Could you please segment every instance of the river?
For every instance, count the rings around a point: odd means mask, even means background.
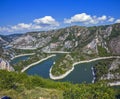
[[[48,58],[50,59],[45,60],[42,62],[38,64],[36,64],[36,65],[31,67],[25,71],[27,74],[32,75],[38,75],[44,78],[49,78],[49,70],[53,64],[55,59],[55,57],[51,57],[53,58]]]
[[[10,64],[15,64],[21,61],[27,60],[30,56],[31,55],[27,55],[23,56],[17,57],[11,60]]]
[[[92,83],[93,79],[93,75],[92,70],[91,68],[99,61],[95,61],[87,63],[82,63],[75,66],[73,71],[68,75],[64,78],[58,81],[68,81],[74,83],[84,83],[82,82],[87,83]]]
[[[74,83],[83,83],[81,82],[91,83],[93,79],[92,69],[91,71],[92,66],[94,66],[97,61],[93,61],[95,62],[83,63],[79,64],[75,66],[74,70],[67,76],[64,78],[60,80],[56,80],[59,81],[68,81]],[[34,66],[33,66],[27,70],[25,72],[29,75],[38,75],[44,78],[50,78],[49,75],[49,71],[54,62],[62,55],[58,54],[57,55],[53,57],[43,61],[43,62],[40,63]],[[18,57],[12,60],[11,63],[14,64],[22,60],[25,60],[29,58],[29,55],[25,56]]]

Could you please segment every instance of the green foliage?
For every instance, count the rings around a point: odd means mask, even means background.
[[[49,97],[52,97],[49,99],[115,99],[115,91],[104,83],[102,82],[97,83],[93,84],[75,84],[75,85],[68,82],[55,82],[48,79],[44,79],[40,77],[36,76],[29,76],[23,73],[10,72],[6,71],[0,70],[0,75],[1,73],[0,80],[0,93],[3,93],[3,89],[5,93],[7,89],[8,90],[11,90],[7,93],[11,92],[13,97],[17,96],[18,97],[17,99],[24,96],[25,97],[33,97],[35,94],[37,98],[37,96],[41,88],[43,88],[43,93],[45,89],[46,91],[46,93],[42,94],[43,96],[48,93],[49,93]],[[56,96],[56,97],[60,96],[62,91],[63,91],[63,98],[52,98]],[[49,89],[50,89],[50,93],[48,92],[47,92],[46,88]],[[35,90],[37,90],[37,93],[35,93]],[[27,99],[31,99],[33,98],[29,98]],[[56,95],[54,93],[55,91]],[[22,94],[17,94],[20,93]]]
[[[110,39],[116,37],[118,37],[120,34],[120,29],[118,30],[115,28],[114,27],[111,33],[110,38]]]
[[[109,56],[111,54],[107,53],[107,50],[101,46],[97,46],[98,48],[98,52],[99,56],[104,57],[105,56]]]
[[[0,43],[0,56],[1,58],[4,51]]]
[[[66,37],[66,41],[70,41],[68,40],[73,41],[71,40],[75,39],[75,37],[74,32],[70,32],[67,38]]]
[[[111,62],[110,58],[109,60],[104,60],[100,61],[94,66],[96,77],[96,81],[99,81],[100,79],[103,75],[108,74],[109,70],[108,72],[109,68],[109,66]]]
[[[53,66],[52,71],[51,71],[53,75],[58,76],[62,74],[63,74],[70,69],[71,69],[73,63],[72,56],[71,58],[70,54],[64,54],[60,56],[59,55],[59,59],[57,59],[55,64]]]
[[[25,53],[29,54],[27,53],[33,53],[37,51],[35,50],[29,50],[25,49],[27,50],[19,49],[12,49],[14,50],[16,54],[27,54]]]
[[[91,33],[92,34],[96,32],[97,27],[95,26],[91,27],[88,27],[88,29]]]
[[[64,97],[64,99],[115,99],[115,94],[114,90],[113,90],[109,87],[108,87],[105,85],[101,83],[97,84],[95,84],[85,85],[86,84],[77,85],[77,87],[73,88],[74,89],[70,88],[64,91],[63,95]]]

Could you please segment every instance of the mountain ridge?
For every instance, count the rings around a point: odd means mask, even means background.
[[[99,53],[97,51],[97,47],[98,45],[103,47],[104,48],[109,52],[111,52],[118,55],[119,54],[120,54],[119,48],[116,49],[118,50],[114,52],[113,50],[113,46],[110,45],[117,42],[115,42],[117,38],[117,40],[118,42],[120,38],[115,37],[120,35],[120,33],[118,33],[120,30],[120,24],[112,24],[114,25],[96,26],[90,27],[76,26],[72,26],[60,29],[47,31],[33,32],[28,32],[20,36],[16,39],[13,39],[13,41],[9,43],[9,44],[13,46],[13,48],[22,49],[27,49],[38,48],[42,50],[40,51],[70,51],[81,50],[86,49],[95,51],[95,53]],[[115,39],[112,41],[113,37]]]

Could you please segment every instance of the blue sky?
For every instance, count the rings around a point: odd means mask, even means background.
[[[120,23],[120,15],[119,11],[120,7],[120,0],[0,0],[0,34],[6,35],[4,34],[21,33],[31,31],[33,31],[46,30],[59,28],[72,25],[82,25],[87,26],[100,25],[107,24]]]

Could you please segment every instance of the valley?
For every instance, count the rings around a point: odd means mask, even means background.
[[[72,26],[60,29],[53,30],[47,31],[34,32],[30,32],[17,36],[10,38],[6,40],[6,36],[1,36],[0,51],[1,52],[0,57],[1,61],[0,62],[0,68],[3,69],[13,72],[13,71],[17,72],[21,74],[33,75],[33,78],[36,74],[37,75],[46,79],[51,79],[61,83],[68,82],[70,82],[74,84],[83,84],[81,83],[89,84],[102,82],[107,83],[107,86],[110,86],[119,85],[120,79],[120,71],[119,73],[120,65],[120,31],[120,24],[112,24],[114,25],[96,26],[90,27]],[[8,65],[11,68],[13,69],[8,69]]]

